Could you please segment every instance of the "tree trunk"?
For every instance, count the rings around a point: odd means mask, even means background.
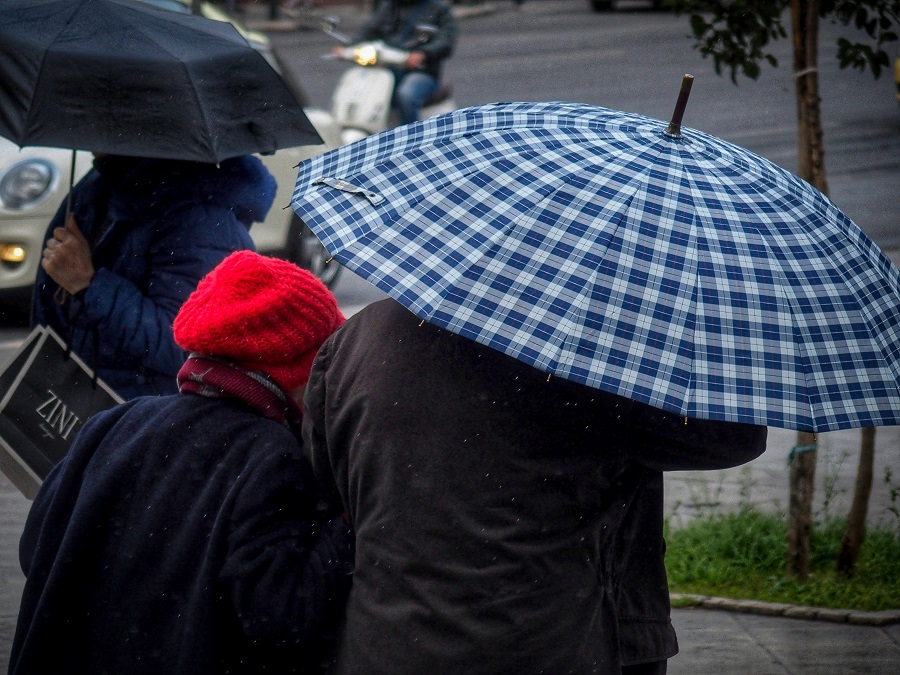
[[[812,507],[816,462],[816,435],[808,432],[797,432],[797,445],[790,455],[790,489],[788,523],[788,551],[787,574],[802,581],[808,579],[809,569],[810,535],[812,527]]]
[[[797,105],[798,141],[798,175],[827,196],[829,192],[826,177],[818,75],[818,32],[819,0],[791,0],[795,90]]]
[[[837,563],[837,571],[849,577],[854,573],[860,550],[865,537],[865,524],[873,481],[874,445],[876,428],[870,427],[861,430],[862,436],[860,454],[854,490],[853,499],[841,545]]]
[[[825,171],[817,63],[819,1],[815,0],[791,0],[793,55],[798,132],[798,175],[827,195],[828,189]],[[803,451],[792,453],[789,482],[788,555],[787,573],[804,581],[809,574],[809,553],[816,458],[816,434],[798,432],[796,447]]]

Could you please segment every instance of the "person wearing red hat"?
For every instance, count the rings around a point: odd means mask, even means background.
[[[332,294],[315,276],[288,262],[243,251],[231,254],[200,282],[178,313],[173,326],[175,341],[191,354],[178,375],[179,394],[135,399],[94,417],[85,424],[66,458],[49,474],[30,511],[20,543],[20,559],[26,580],[11,656],[10,675],[33,673],[126,673],[130,675],[317,672],[328,665],[331,643],[351,581],[353,538],[343,515],[323,510],[301,447],[302,396],[317,349],[345,321]]]

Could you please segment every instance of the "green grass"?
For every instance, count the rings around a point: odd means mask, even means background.
[[[810,577],[806,583],[800,583],[786,576],[787,530],[783,516],[763,514],[750,508],[733,514],[715,515],[698,518],[677,529],[667,526],[666,537],[667,545],[666,564],[671,592],[796,604],[805,606],[872,611],[900,608],[900,533],[881,529],[869,529],[863,545],[855,574],[849,579],[834,572],[844,524],[837,518],[814,528],[811,538]]]

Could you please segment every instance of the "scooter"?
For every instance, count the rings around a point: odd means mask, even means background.
[[[323,24],[323,30],[343,44],[330,57],[352,62],[356,65],[348,69],[340,78],[332,96],[331,109],[334,124],[339,128],[342,144],[350,143],[399,125],[399,116],[391,104],[396,79],[389,66],[403,65],[416,46],[427,43],[437,31],[436,27],[424,24],[417,26],[411,39],[402,49],[391,46],[380,40],[351,44],[351,38],[337,29],[337,18],[326,18]],[[456,107],[450,86],[442,84],[422,109],[420,117],[424,118],[453,111]]]
[[[332,96],[330,113],[323,110],[307,110],[308,114],[316,113],[312,119],[329,148],[350,143],[399,125],[399,118],[391,103],[395,81],[394,73],[386,66],[403,64],[414,47],[429,41],[438,29],[428,25],[417,26],[413,37],[403,50],[393,47],[379,41],[351,44],[351,38],[337,29],[338,19],[328,16],[322,23],[323,30],[345,46],[324,58],[338,58],[356,63],[341,76]],[[311,229],[294,214],[288,234],[288,257],[315,274],[329,287],[334,285],[342,268],[331,257]],[[451,111],[456,108],[449,86],[442,85],[420,113],[423,118]]]

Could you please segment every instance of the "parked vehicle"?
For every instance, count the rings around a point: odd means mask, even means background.
[[[69,191],[70,175],[76,183],[90,168],[92,158],[89,152],[76,152],[74,159],[71,149],[28,147],[22,149],[0,136],[0,298],[25,302],[29,299],[43,249],[45,232],[51,219]],[[321,145],[285,149],[260,158],[278,182],[276,200],[265,221],[254,225],[250,231],[259,252],[287,258],[316,274],[329,286],[339,277],[340,267],[336,262],[325,263],[329,257],[319,241],[288,206],[297,178],[296,166],[305,159],[340,145],[341,140],[330,114],[324,110],[305,107],[305,112],[325,142]],[[232,21],[253,46],[257,48],[275,69],[281,71],[266,35],[253,32]],[[144,0],[163,7],[190,11],[190,0]],[[212,4],[203,2],[203,14],[216,20],[232,20]],[[303,93],[294,85],[295,95],[299,100]]]
[[[397,112],[391,105],[396,78],[388,66],[400,65],[406,62],[410,52],[418,45],[428,42],[437,31],[436,27],[425,24],[417,26],[411,39],[402,49],[391,46],[380,40],[352,44],[349,36],[338,30],[336,18],[330,17],[324,20],[323,27],[326,33],[339,41],[343,46],[337,49],[337,57],[355,64],[342,74],[332,95],[331,110],[334,125],[339,129],[342,144],[350,143],[400,124]],[[450,87],[442,84],[434,95],[421,111],[422,118],[450,112],[456,108]]]
[[[597,12],[607,11],[611,11],[615,3],[614,0],[589,0],[590,5],[593,10]],[[652,9],[658,9],[662,8],[663,0],[651,0]]]
[[[896,97],[899,105],[900,103],[900,52],[898,52],[898,56],[895,60],[894,71],[895,82],[896,88]]]

